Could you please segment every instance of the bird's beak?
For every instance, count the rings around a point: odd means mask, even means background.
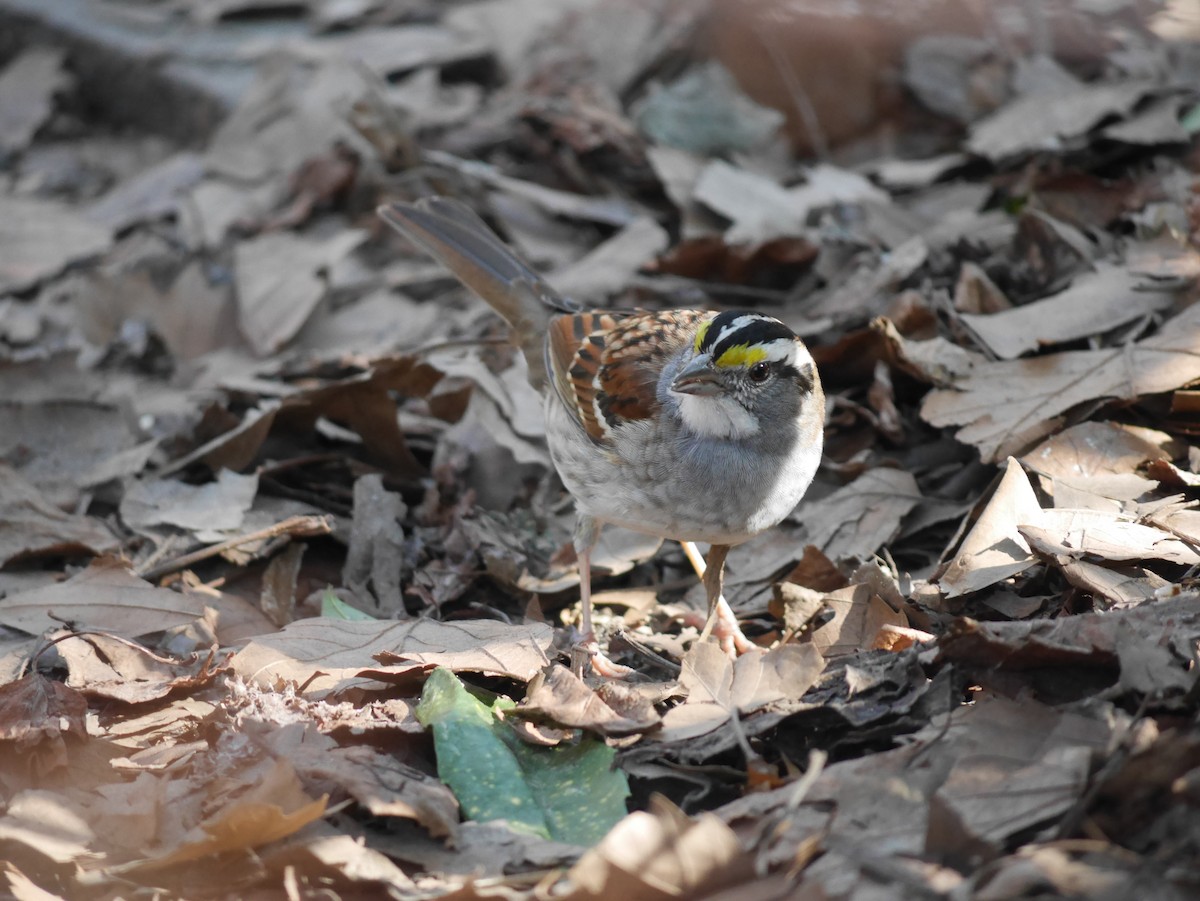
[[[671,386],[671,390],[680,394],[699,396],[709,396],[718,394],[721,390],[718,374],[713,366],[710,354],[700,354],[685,366],[676,376]]]

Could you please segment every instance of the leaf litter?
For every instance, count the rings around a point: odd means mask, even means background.
[[[899,18],[882,32],[871,8],[831,25],[819,3],[785,3],[800,32],[670,3],[488,1],[466,5],[230,1],[142,10],[145,21],[225,32],[239,16],[291,22],[287,34],[240,45],[257,76],[204,146],[180,148],[88,118],[70,48],[28,47],[0,68],[0,417],[0,886],[17,898],[302,896],[647,898],[688,897],[1186,897],[1196,893],[1196,657],[1200,641],[1200,465],[1196,96],[1184,19],[1135,15],[1130,4],[1002,4],[989,32]],[[565,291],[594,306],[760,308],[787,321],[812,347],[830,400],[822,472],[791,518],[730,554],[725,591],[756,646],[736,659],[697,642],[704,597],[676,546],[612,529],[594,555],[602,642],[638,676],[606,683],[567,665],[579,614],[570,502],[552,471],[525,365],[485,306],[374,219],[377,204],[438,191],[467,200]],[[824,92],[792,60],[853,67],[865,33],[885,34],[912,93],[903,112]],[[1105,36],[1081,56],[1040,54],[1065,20]],[[735,55],[702,37],[718,25],[726,38],[749,26],[759,50]],[[756,57],[788,88],[782,106],[746,62]],[[887,126],[844,144],[846,112]],[[819,159],[792,152],[801,120]]]

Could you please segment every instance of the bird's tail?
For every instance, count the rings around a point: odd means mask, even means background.
[[[540,389],[545,383],[544,343],[549,319],[568,308],[567,302],[505,244],[474,211],[459,201],[442,197],[428,197],[411,204],[395,203],[380,206],[377,211],[381,218],[447,267],[461,282],[479,295],[508,322],[527,361],[531,382]]]

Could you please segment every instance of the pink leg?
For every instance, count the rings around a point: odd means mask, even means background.
[[[705,640],[710,633],[717,637],[721,647],[731,658],[756,647],[743,633],[732,609],[721,593],[724,562],[729,547],[713,546],[710,550],[710,559],[717,567],[716,572],[706,578],[709,567],[693,542],[681,542],[684,552],[708,590],[709,598],[709,615],[701,638]],[[719,548],[719,564],[715,558]],[[715,606],[712,595],[715,591],[716,597]]]
[[[609,678],[623,679],[633,674],[635,670],[611,661],[600,649],[595,636],[592,619],[590,556],[599,535],[600,524],[591,518],[579,515],[574,541],[580,576],[580,588],[582,615],[582,632],[581,645],[588,654],[592,668],[598,675]]]

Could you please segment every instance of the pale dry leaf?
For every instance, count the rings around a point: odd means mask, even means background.
[[[1108,602],[1117,609],[1132,607],[1158,599],[1161,592],[1169,588],[1171,582],[1151,571],[1138,567],[1111,568],[1079,559],[1055,556],[1054,561],[1070,584]]]
[[[1183,100],[1179,95],[1156,100],[1124,121],[1113,124],[1102,131],[1103,136],[1108,139],[1134,145],[1147,146],[1166,144],[1187,144],[1192,136],[1180,120]]]
[[[326,293],[327,285],[321,273],[353,250],[367,237],[363,231],[343,231],[324,241],[285,232],[269,233],[237,244],[234,251],[239,319],[246,338],[258,353],[266,355],[277,351],[296,335]]]
[[[382,476],[377,473],[359,477],[354,484],[354,507],[346,558],[342,572],[342,584],[358,593],[374,597],[376,608],[371,612],[384,618],[403,618],[407,615],[402,594],[405,563],[403,522],[407,514],[407,508],[399,493],[386,491],[383,486]]]
[[[905,470],[880,467],[865,472],[852,482],[819,501],[802,504],[793,515],[806,527],[810,542],[833,560],[868,558],[897,535],[903,519],[922,499],[915,478]]]
[[[1168,392],[1200,379],[1200,305],[1193,305],[1166,323],[1155,336],[1122,347],[1064,352],[1030,359],[976,363],[967,373],[954,373],[953,388],[935,390],[926,395],[920,415],[936,427],[961,426],[955,437],[978,448],[984,461],[989,463],[1009,454],[1021,452],[1054,429],[1058,417],[1081,403],[1112,398],[1134,400],[1144,395]]]
[[[1168,509],[1154,512],[1146,519],[1147,523],[1154,525],[1182,539],[1191,545],[1200,547],[1200,511],[1188,509]]]
[[[1059,502],[1058,486],[1081,489],[1121,501],[1133,500],[1156,488],[1158,483],[1139,474],[1138,469],[1148,462],[1170,460],[1170,436],[1163,432],[1111,422],[1085,422],[1067,429],[1051,437],[1021,457],[1026,466],[1045,478],[1043,484],[1055,498],[1055,507],[1069,506]]]
[[[314,799],[305,793],[292,766],[286,760],[276,759],[261,782],[220,804],[213,803],[208,815],[160,853],[134,861],[122,867],[120,871],[144,873],[226,852],[244,852],[267,845],[297,832],[305,826],[322,818],[325,814],[327,799],[323,797]]]
[[[532,55],[538,48],[539,43],[564,20],[581,10],[596,5],[597,0],[565,0],[549,5],[539,0],[493,0],[493,2],[455,6],[445,12],[443,21],[457,32],[468,34],[487,43],[514,80],[519,80],[519,73],[527,69]]]
[[[848,655],[870,648],[883,627],[889,625],[908,627],[908,620],[904,613],[894,610],[865,584],[849,586],[825,595],[823,604],[834,612],[834,617],[813,631],[811,641],[825,658]]]
[[[129,637],[136,637],[188,624],[204,615],[204,602],[201,596],[156,587],[138,578],[120,561],[104,558],[66,581],[17,593],[0,600],[0,624],[35,634],[61,626],[65,620],[75,627],[99,629]]]
[[[618,196],[590,196],[562,191],[506,175],[494,166],[475,160],[466,160],[443,151],[430,149],[424,151],[423,157],[432,163],[444,166],[518,198],[535,204],[549,213],[567,218],[599,223],[621,228],[643,215],[633,204]]]
[[[203,655],[195,655],[194,659],[171,662],[150,654],[146,648],[132,646],[104,635],[73,636],[57,643],[56,648],[69,670],[66,685],[90,697],[136,704],[161,699],[175,691],[199,689],[212,682],[218,672]]]
[[[1122,519],[1119,514],[1093,510],[1055,510],[1042,511],[1036,524],[1020,525],[1020,532],[1042,552],[1074,557],[1086,556],[1111,561],[1159,560],[1190,566],[1200,563],[1200,554],[1187,543],[1160,529]]]
[[[174,213],[178,206],[181,194],[201,181],[205,173],[199,154],[188,151],[181,151],[114,187],[87,208],[86,215],[88,219],[117,230],[122,230],[137,223],[161,218]]]
[[[938,581],[945,596],[951,598],[977,591],[1028,570],[1036,562],[1027,542],[1018,529],[1021,524],[1037,524],[1042,514],[1042,509],[1024,471],[1016,460],[1010,457],[1006,462],[1004,474],[992,495],[945,572]]]
[[[674,897],[697,897],[730,885],[743,883],[749,878],[753,864],[735,833],[709,812],[690,819],[664,799],[657,802],[651,811],[635,812],[621,820],[596,847],[588,851],[568,873],[567,878],[574,888],[563,897],[574,901],[595,898],[621,898],[627,901],[654,901]]]
[[[21,792],[10,799],[0,820],[0,841],[26,847],[60,864],[95,862],[103,856],[94,850],[96,835],[92,827],[76,807],[65,797],[53,791],[32,789]]]
[[[436,837],[454,836],[459,820],[459,806],[449,788],[435,778],[406,764],[395,756],[365,745],[342,747],[333,739],[315,730],[311,724],[296,723],[281,727],[248,720],[240,725],[278,757],[288,760],[312,792],[327,794],[336,802],[339,795],[351,797],[374,816],[413,819]]]
[[[665,742],[688,740],[708,733],[724,725],[731,717],[749,714],[776,702],[797,700],[814,684],[824,668],[824,661],[820,652],[812,645],[781,645],[765,652],[754,649],[732,661],[715,643],[695,644],[684,657],[679,685],[688,692],[685,702],[670,709],[664,717],[661,731],[654,737]]]
[[[63,66],[66,56],[65,48],[35,46],[26,49],[9,62],[0,73],[0,150],[9,155],[27,147],[37,132],[53,114],[55,94],[69,87],[73,80]]]
[[[74,507],[98,460],[130,449],[139,443],[139,435],[129,412],[113,405],[79,401],[47,401],[26,403],[7,403],[0,400],[0,418],[6,426],[0,437],[0,459],[17,462],[22,476],[34,484],[47,499],[64,509]]]
[[[737,168],[721,160],[714,160],[707,165],[696,181],[693,190],[693,199],[733,222],[724,235],[728,243],[759,243],[776,237],[802,234],[805,226],[804,211],[797,210],[788,191],[773,180],[752,172]]]
[[[696,643],[685,655],[679,680],[681,687],[688,693],[685,702],[668,710],[663,719],[662,728],[657,737],[664,742],[688,740],[713,731],[726,723],[733,714],[732,690],[734,675],[734,663],[714,642]]]
[[[586,729],[605,736],[618,736],[639,733],[653,728],[661,722],[661,717],[651,708],[641,711],[642,715],[634,719],[619,713],[571,671],[557,664],[537,675],[528,685],[524,699],[513,714],[539,720],[547,719],[560,726]]]
[[[1010,360],[1037,349],[1103,333],[1147,315],[1170,309],[1175,297],[1170,291],[1144,289],[1144,280],[1125,267],[1099,261],[1094,271],[1077,277],[1070,287],[1053,296],[1007,310],[979,315],[964,312],[959,321],[1001,360]]]
[[[69,687],[34,671],[17,681],[0,686],[0,741],[13,743],[23,752],[30,753],[40,745],[50,746],[52,753],[65,754],[64,738],[84,739],[87,735],[86,723],[87,703],[83,696]]]
[[[283,42],[292,56],[310,63],[330,63],[353,60],[364,66],[382,78],[428,66],[443,66],[484,57],[489,53],[486,41],[437,25],[414,24],[371,28],[325,37],[292,39]],[[272,42],[271,52],[279,52],[278,42]]]
[[[14,901],[64,901],[63,896],[43,889],[11,863],[0,864],[3,868],[2,874],[7,880],[9,892]]]
[[[938,641],[939,659],[954,661],[973,668],[1001,667],[1013,671],[1051,667],[1121,667],[1124,679],[1127,658],[1142,687],[1150,685],[1153,692],[1187,691],[1197,679],[1194,670],[1190,672],[1184,659],[1171,653],[1170,647],[1186,647],[1200,636],[1200,607],[1194,592],[1129,608],[1070,616],[1051,621],[1033,620],[1028,622],[986,623],[957,619]]]
[[[162,479],[135,482],[127,488],[120,506],[121,517],[130,528],[145,529],[166,525],[207,535],[238,530],[258,491],[258,475],[244,476],[227,469],[221,469],[216,480],[200,485],[190,485],[176,480]]]
[[[547,280],[566,296],[598,300],[625,289],[640,269],[668,247],[669,235],[652,217],[641,217],[630,223],[609,239],[596,247],[581,259],[548,275]]]
[[[218,280],[210,280],[202,263],[196,261],[186,266],[162,298],[154,319],[156,329],[166,342],[172,353],[185,360],[192,360],[224,347],[234,347],[240,344],[230,286]]]
[[[111,247],[113,238],[111,229],[83,218],[72,208],[56,201],[0,195],[0,293],[22,290],[59,273],[68,264],[102,254]]]
[[[1079,137],[1108,117],[1127,114],[1137,102],[1157,88],[1152,81],[1133,81],[1129,82],[1070,85],[1055,90],[1025,95],[1007,104],[973,126],[965,149],[997,162],[1029,152],[1063,150],[1066,142]]]
[[[280,680],[306,685],[306,693],[324,691],[363,672],[383,669],[374,662],[377,655],[418,672],[440,664],[454,670],[491,673],[527,681],[550,662],[547,654],[553,642],[553,628],[544,624],[513,625],[487,620],[468,620],[451,623],[428,620],[401,623],[382,621],[336,621],[324,617],[294,621],[277,634],[258,637],[250,643],[230,661],[234,672],[252,682],[269,686]]]
[[[1092,748],[1080,746],[1057,749],[1029,766],[1014,766],[1012,762],[994,756],[960,759],[931,800],[928,848],[938,854],[983,847],[998,850],[1009,836],[1062,815],[1074,805],[1087,784]]]
[[[414,888],[412,880],[386,856],[378,851],[368,847],[357,837],[346,834],[311,834],[312,830],[307,831],[260,851],[258,855],[272,873],[286,874],[290,868],[295,872],[336,873],[349,884],[349,889],[334,885],[324,876],[322,880],[323,890],[331,892],[339,890],[345,895],[363,888],[368,892],[381,891],[382,885],[398,891]]]
[[[102,521],[86,516],[66,513],[46,500],[36,488],[7,464],[0,463],[0,566],[18,558],[47,554],[98,553],[113,551],[118,545],[117,539]]]

